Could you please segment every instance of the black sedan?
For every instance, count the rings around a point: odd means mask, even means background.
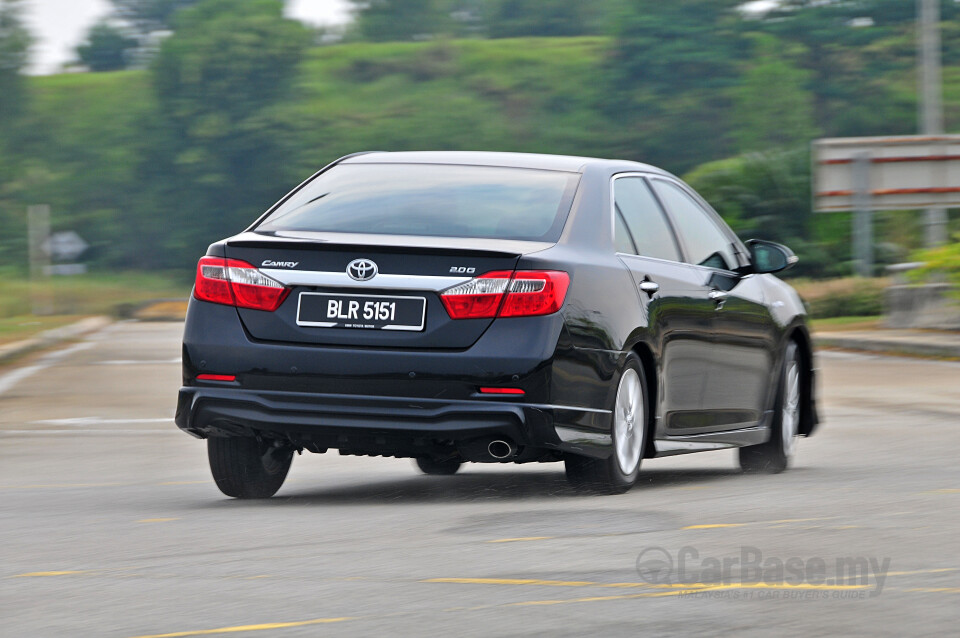
[[[213,477],[224,494],[240,498],[269,498],[281,487],[295,452],[412,457],[426,474],[454,474],[464,462],[564,462],[568,479],[578,487],[607,492],[624,492],[635,483],[642,458],[737,447],[743,470],[777,472],[786,469],[799,436],[810,436],[816,425],[813,356],[804,307],[795,290],[771,274],[792,266],[797,258],[784,246],[759,240],[741,242],[709,205],[681,180],[662,170],[635,162],[546,155],[450,152],[377,153],[346,156],[314,174],[239,235],[212,244],[198,265],[183,336],[183,381],[175,417],[178,427],[206,441]]]

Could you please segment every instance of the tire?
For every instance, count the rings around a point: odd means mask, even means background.
[[[423,473],[429,475],[453,475],[461,468],[462,462],[458,458],[446,459],[439,459],[435,457],[426,456],[422,456],[415,459],[416,464]]]
[[[569,454],[565,459],[566,478],[576,488],[610,494],[617,494],[627,492],[636,482],[648,435],[649,409],[648,387],[640,360],[634,353],[629,353],[617,383],[617,390],[612,409],[611,435],[613,443],[613,452],[607,459],[598,459]]]
[[[227,496],[242,499],[260,499],[272,497],[283,484],[292,462],[293,450],[288,448],[272,448],[260,443],[257,439],[248,437],[208,438],[208,457],[212,475],[219,489]]]
[[[787,347],[784,358],[784,364],[780,374],[770,438],[766,443],[739,448],[739,462],[743,472],[754,473],[779,473],[787,469],[795,452],[800,418],[802,362],[797,344],[791,340]]]

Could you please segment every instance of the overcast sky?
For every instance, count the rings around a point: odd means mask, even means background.
[[[29,72],[33,74],[45,74],[57,72],[62,64],[75,58],[74,48],[82,41],[87,30],[95,21],[108,13],[110,9],[109,0],[29,0],[25,3],[28,25],[36,41],[32,50],[32,62]],[[288,14],[313,24],[332,24],[343,23],[349,19],[349,4],[347,0],[287,0]]]

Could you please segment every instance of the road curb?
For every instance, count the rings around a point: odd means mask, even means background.
[[[16,358],[33,351],[49,347],[67,341],[75,339],[104,328],[113,321],[107,316],[96,316],[84,319],[68,325],[42,332],[31,338],[7,344],[0,345],[0,364]]]
[[[960,358],[960,346],[949,344],[904,340],[888,338],[849,338],[841,336],[814,336],[814,342],[817,347],[830,348],[905,356],[941,357],[948,358]]]

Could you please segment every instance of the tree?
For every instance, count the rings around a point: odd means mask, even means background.
[[[278,0],[204,0],[176,15],[174,34],[164,41],[152,68],[161,121],[147,125],[148,134],[157,140],[151,152],[158,156],[144,161],[145,181],[156,186],[155,200],[162,203],[153,222],[177,229],[168,238],[179,249],[186,245],[199,252],[211,239],[240,230],[248,221],[278,198],[288,178],[284,171],[290,141],[279,107],[288,99],[299,63],[310,40],[310,32],[300,23],[283,17],[283,4]]]
[[[805,52],[797,62],[812,74],[810,85],[813,90],[815,119],[818,127],[829,136],[847,136],[912,133],[916,129],[911,123],[904,128],[902,116],[913,110],[912,95],[907,99],[888,80],[891,74],[911,71],[914,64],[914,30],[917,8],[915,0],[781,0],[777,8],[753,23],[751,28],[775,35],[783,41],[803,45]],[[879,52],[873,48],[887,39],[906,34],[906,55],[886,55],[889,45]],[[951,0],[941,0],[941,16],[945,26],[952,26],[960,15],[960,4]]]
[[[172,28],[175,14],[182,9],[195,5],[199,0],[111,0],[114,7],[114,15],[129,25],[141,35],[147,35],[156,31],[168,30]]]
[[[745,239],[756,237],[782,242],[790,246],[802,259],[791,274],[805,276],[844,275],[847,265],[838,256],[847,254],[849,244],[845,235],[836,233],[823,244],[812,241],[814,221],[810,201],[810,156],[807,148],[785,151],[779,150],[747,154],[703,164],[683,177],[687,182],[709,201],[739,235]],[[835,223],[834,216],[823,215],[817,222]]]
[[[449,3],[445,0],[350,0],[354,6],[355,22],[354,28],[362,39],[370,41],[406,41],[434,36],[450,27]]]
[[[581,0],[488,0],[488,8],[486,12],[487,33],[490,37],[499,38],[530,36],[569,36],[601,33],[605,27],[604,22],[610,3],[603,0],[592,0],[588,3]]]
[[[22,20],[22,0],[0,0],[0,131],[22,112],[26,94],[25,84],[21,73],[28,61],[28,54],[32,39]]]
[[[863,20],[868,19],[875,26],[882,30],[888,27],[912,23],[916,20],[917,2],[901,0],[780,0],[775,8],[762,18],[771,25],[780,24],[785,29],[796,28],[802,24],[808,27],[816,25],[818,32],[822,34],[825,29],[845,40],[863,39],[865,32],[867,38],[875,38],[881,35],[889,35],[889,31],[882,33],[867,33],[858,24],[869,24]],[[943,20],[952,20],[960,15],[960,8],[954,0],[940,0],[941,8],[941,16]],[[805,35],[817,37],[816,33]],[[789,27],[783,23],[792,23]],[[801,37],[806,34],[796,33]]]
[[[740,152],[761,151],[776,148],[788,148],[808,144],[815,134],[811,91],[807,87],[810,73],[795,66],[789,58],[781,54],[784,43],[768,35],[754,34],[753,40],[754,46],[750,57],[751,65],[743,75],[741,82],[733,88],[734,103],[733,125]]]
[[[118,70],[128,67],[130,54],[138,45],[138,41],[128,36],[125,30],[114,25],[107,21],[100,21],[89,30],[86,42],[77,47],[77,53],[80,61],[92,71],[97,72]]]
[[[702,162],[704,157],[723,157],[731,154],[729,139],[724,134],[723,121],[729,112],[730,88],[738,81],[739,61],[745,53],[745,44],[740,35],[740,16],[735,10],[739,0],[676,0],[655,4],[646,0],[623,0],[612,15],[615,31],[612,45],[606,61],[606,87],[604,108],[620,125],[623,131],[621,155],[659,163],[679,172]]]

